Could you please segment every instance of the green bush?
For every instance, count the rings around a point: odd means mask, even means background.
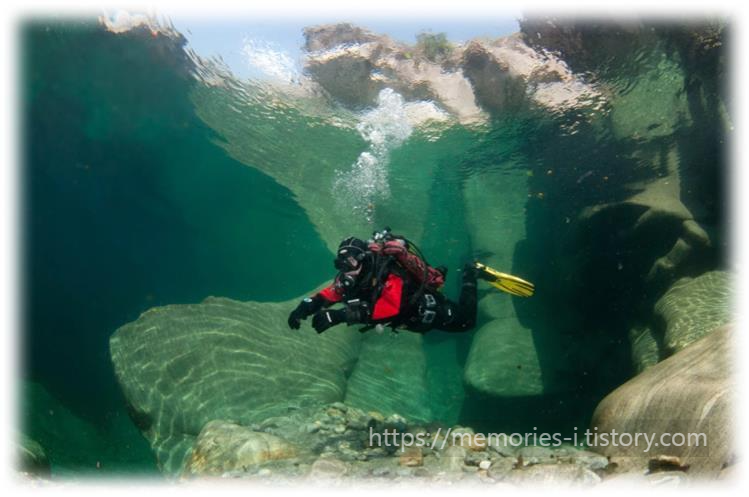
[[[446,57],[452,49],[452,45],[448,41],[445,33],[438,33],[436,34],[425,32],[417,35],[417,49],[422,52],[427,59],[433,62],[436,62]]]

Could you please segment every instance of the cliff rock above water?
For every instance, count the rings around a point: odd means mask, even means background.
[[[598,92],[575,75],[556,57],[538,51],[526,44],[521,36],[513,35],[493,40],[474,40],[464,45],[448,45],[438,59],[422,47],[407,45],[349,24],[334,24],[305,29],[307,56],[305,71],[336,100],[346,106],[357,109],[374,105],[379,91],[384,88],[391,88],[409,100],[432,100],[462,123],[483,122],[489,114],[535,107],[550,111],[584,105],[599,97]]]

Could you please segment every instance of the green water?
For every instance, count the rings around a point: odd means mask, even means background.
[[[423,338],[429,409],[434,420],[490,430],[520,430],[535,426],[567,432],[586,423],[599,399],[632,376],[627,327],[663,289],[640,284],[653,257],[666,254],[678,235],[667,230],[630,240],[620,232],[640,211],[617,211],[580,231],[573,221],[584,207],[620,201],[668,172],[668,150],[678,154],[683,202],[715,237],[714,249],[691,263],[690,272],[724,267],[725,221],[719,72],[716,68],[694,67],[668,34],[601,63],[597,75],[613,93],[611,112],[598,119],[593,111],[498,115],[481,127],[438,124],[414,130],[380,157],[388,191],[367,192],[366,202],[332,186],[372,145],[355,129],[362,117],[321,97],[282,92],[260,83],[237,81],[223,71],[198,67],[178,42],[155,41],[139,32],[113,35],[93,22],[35,22],[24,25],[22,32],[23,227],[24,231],[23,431],[46,447],[55,473],[157,473],[149,445],[130,420],[113,373],[107,344],[111,333],[149,308],[168,304],[196,303],[211,295],[243,300],[282,301],[303,295],[333,276],[331,249],[346,235],[367,236],[385,224],[417,241],[432,263],[450,268],[446,294],[457,297],[457,268],[474,256],[535,282],[538,290],[533,300],[499,299],[482,287],[478,330],[457,336],[434,331]],[[519,384],[539,382],[525,394],[489,396],[464,384],[464,373],[471,355],[512,362],[515,358],[481,345],[482,325],[492,322],[519,347],[535,347],[537,365],[517,360]],[[660,109],[652,92],[663,92],[671,97]]]

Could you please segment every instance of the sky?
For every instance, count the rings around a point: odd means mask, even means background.
[[[448,18],[394,19],[348,16],[337,18],[329,15],[316,17],[308,15],[299,19],[287,18],[266,19],[247,17],[242,18],[202,17],[187,15],[178,12],[160,11],[161,15],[170,20],[178,30],[186,36],[192,49],[201,56],[220,56],[237,76],[244,78],[253,77],[262,77],[264,72],[258,68],[264,64],[263,56],[273,56],[299,69],[304,39],[302,32],[304,27],[319,24],[339,22],[349,22],[377,33],[384,33],[399,41],[415,43],[417,34],[426,31],[436,33],[445,32],[449,40],[455,42],[465,41],[478,37],[498,37],[519,31],[517,19],[521,17],[520,12],[503,14],[471,21],[466,19],[452,20]],[[248,42],[254,50],[247,50]]]

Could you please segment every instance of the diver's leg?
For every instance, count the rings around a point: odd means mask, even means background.
[[[477,273],[473,265],[466,265],[463,273],[461,291],[459,298],[459,306],[460,312],[463,322],[463,326],[467,329],[475,328],[477,317]]]
[[[476,283],[477,275],[475,270],[472,265],[467,265],[464,269],[460,296],[457,304],[446,298],[440,302],[441,306],[439,314],[439,321],[433,328],[450,332],[464,332],[469,331],[476,326],[477,306],[477,292]]]

